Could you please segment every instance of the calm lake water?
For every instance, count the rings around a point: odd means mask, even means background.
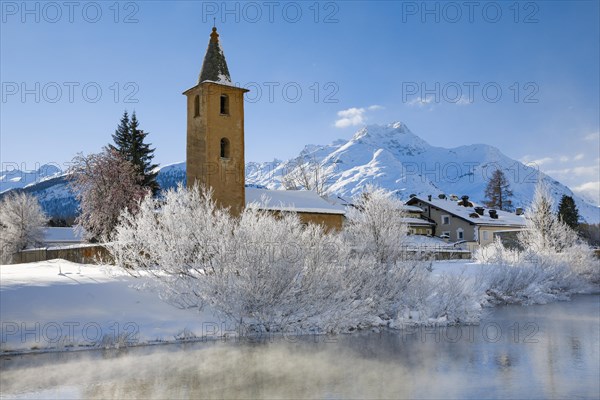
[[[493,309],[479,326],[442,329],[422,329],[403,332],[362,333],[332,337],[311,337],[250,341],[200,343],[133,348],[125,350],[27,355],[0,358],[0,392],[2,398],[327,398],[581,398],[600,399],[600,295],[576,296],[572,301],[532,307],[509,306]]]

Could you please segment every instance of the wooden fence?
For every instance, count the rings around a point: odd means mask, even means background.
[[[12,255],[12,264],[23,263],[27,263],[43,261],[54,259],[62,259],[76,263],[85,264],[95,264],[99,262],[110,263],[112,259],[107,249],[102,245],[97,245],[84,244],[80,245],[76,245],[60,247],[44,248],[30,249],[21,251]]]

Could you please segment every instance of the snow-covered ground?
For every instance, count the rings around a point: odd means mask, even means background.
[[[140,280],[127,276],[113,267],[77,264],[62,260],[52,260],[43,262],[0,266],[0,295],[1,351],[25,351],[55,349],[83,349],[93,347],[113,347],[121,345],[125,342],[141,344],[180,340],[191,332],[199,335],[212,336],[221,331],[220,324],[209,312],[200,313],[196,310],[183,310],[161,301],[156,293],[149,289],[139,290]]]
[[[157,291],[141,279],[132,277],[114,266],[85,265],[61,260],[51,260],[37,263],[6,265],[0,265],[0,353],[79,350],[94,348],[113,348],[128,345],[145,345],[195,340],[231,339],[239,335],[232,322],[223,321],[206,308],[200,312],[195,308],[186,310],[178,308],[160,299]],[[442,296],[472,297],[464,304],[459,302],[459,308],[464,309],[469,302],[477,301],[479,289],[475,286],[471,287],[467,282],[476,282],[491,271],[482,270],[495,267],[466,260],[449,260],[433,262],[432,282],[446,282],[456,293],[447,288]],[[407,323],[442,323],[446,320],[421,319],[416,311],[410,311],[406,316],[399,315],[398,320],[387,326],[400,327]],[[454,304],[451,300],[443,306],[448,307]]]
[[[37,263],[6,265],[0,266],[0,292],[1,352],[21,352],[55,350],[71,350],[122,346],[126,344],[152,344],[193,339],[205,340],[236,336],[236,332],[209,311],[183,310],[161,300],[156,292],[147,287],[142,288],[143,282],[124,273],[114,267],[72,263],[64,260],[51,260]],[[434,274],[469,273],[479,270],[477,266],[466,261],[441,261],[434,263]]]

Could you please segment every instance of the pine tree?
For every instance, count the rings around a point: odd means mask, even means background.
[[[579,216],[578,211],[573,198],[571,196],[563,195],[560,201],[558,209],[558,218],[571,228],[575,230],[578,228],[578,224]]]
[[[127,153],[130,146],[130,120],[127,111],[125,111],[118,126],[115,132],[112,136],[115,145],[110,144],[109,147],[122,153]]]
[[[110,148],[118,151],[123,155],[125,159],[133,164],[137,171],[143,178],[142,185],[151,190],[153,195],[157,194],[160,188],[156,180],[157,172],[153,172],[158,165],[152,164],[153,154],[155,149],[150,148],[149,144],[145,143],[145,139],[148,134],[139,128],[139,122],[134,111],[130,119],[127,111],[125,111],[118,127],[113,135],[114,145],[110,144]]]
[[[501,210],[510,211],[512,210],[512,201],[509,199],[514,195],[504,174],[501,170],[497,169],[493,173],[491,178],[489,181],[485,190],[485,195],[486,199],[484,203],[487,207]]]
[[[136,168],[143,177],[142,185],[152,190],[153,196],[159,191],[159,186],[156,180],[157,172],[154,170],[159,166],[156,164],[152,164],[155,149],[150,148],[150,144],[144,142],[148,134],[149,133],[139,129],[139,121],[137,120],[136,113],[133,112],[129,126],[131,138],[129,153],[126,155],[128,159]]]

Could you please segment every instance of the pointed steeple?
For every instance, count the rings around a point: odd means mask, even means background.
[[[219,42],[219,35],[216,27],[213,27],[208,46],[199,77],[199,83],[206,81],[211,81],[221,83],[226,83],[231,84],[231,78],[228,69],[224,54]]]

